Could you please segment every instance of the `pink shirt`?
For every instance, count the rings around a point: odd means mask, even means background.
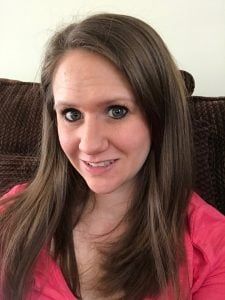
[[[212,207],[201,199],[198,195],[194,193],[191,200],[188,211],[188,227],[185,236],[185,243],[187,259],[187,268],[181,267],[180,272],[181,290],[190,294],[188,299],[197,300],[225,300],[225,217]],[[75,300],[76,298],[71,292],[67,285],[60,269],[56,263],[46,251],[42,251],[34,271],[34,283],[28,295],[27,299],[32,300]],[[22,190],[25,186],[16,186],[7,195],[12,195]],[[146,299],[151,300],[148,296]],[[173,300],[171,297],[169,300]]]

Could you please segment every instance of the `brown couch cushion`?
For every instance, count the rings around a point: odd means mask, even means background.
[[[225,214],[225,97],[204,97],[194,96],[189,98],[189,105],[191,113],[194,135],[195,157],[195,188],[205,200],[215,205],[219,210]]]
[[[0,79],[0,121],[1,135],[0,154],[5,154],[34,155],[37,144],[37,135],[40,139],[41,129],[41,123],[42,101],[38,83],[23,82],[14,80]]]
[[[3,193],[16,183],[27,181],[32,177],[37,166],[38,160],[37,151],[41,136],[41,127],[42,99],[40,93],[39,84],[36,83],[22,82],[14,80],[0,79],[0,194]]]
[[[186,89],[187,89],[187,93],[190,97],[193,94],[195,86],[195,82],[193,77],[189,72],[182,70],[181,69],[181,74],[185,83]]]

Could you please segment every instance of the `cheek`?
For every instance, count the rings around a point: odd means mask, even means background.
[[[122,130],[118,131],[120,136],[119,140],[121,141],[121,147],[123,147],[130,155],[134,155],[136,159],[141,159],[146,158],[150,150],[151,146],[151,134],[149,129],[145,123],[143,122],[136,122],[129,124],[129,128],[122,131]]]
[[[73,151],[74,148],[75,150],[74,139],[71,134],[69,134],[68,130],[64,130],[66,129],[58,125],[58,132],[59,142],[63,151],[66,155],[66,156],[70,156]]]

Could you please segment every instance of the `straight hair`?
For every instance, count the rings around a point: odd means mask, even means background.
[[[152,135],[152,147],[144,164],[137,177],[137,188],[125,218],[128,226],[125,232],[102,252],[102,276],[97,284],[97,289],[101,297],[112,297],[116,294],[122,294],[121,299],[142,299],[146,296],[161,297],[170,285],[174,291],[174,298],[184,299],[179,284],[179,268],[185,261],[184,236],[186,225],[187,209],[192,189],[192,142],[189,116],[183,80],[165,44],[152,27],[140,20],[130,16],[106,13],[91,16],[78,23],[72,23],[54,34],[47,47],[41,71],[41,85],[43,96],[43,131],[40,155],[40,164],[34,179],[28,184],[24,191],[13,197],[12,202],[0,216],[0,239],[1,275],[3,299],[13,299],[22,300],[31,286],[32,273],[41,251],[45,247],[49,248],[53,243],[53,256],[58,262],[67,283],[73,294],[82,299],[80,288],[79,276],[73,240],[73,229],[78,224],[88,199],[90,191],[85,181],[72,166],[60,147],[57,129],[52,83],[54,71],[62,58],[70,51],[81,49],[102,55],[111,61],[127,79],[133,89],[137,102],[146,120]]]

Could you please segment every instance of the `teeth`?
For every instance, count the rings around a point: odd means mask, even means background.
[[[113,163],[114,161],[115,160],[110,160],[108,161],[104,161],[96,163],[92,162],[87,162],[88,165],[92,167],[106,167]]]

